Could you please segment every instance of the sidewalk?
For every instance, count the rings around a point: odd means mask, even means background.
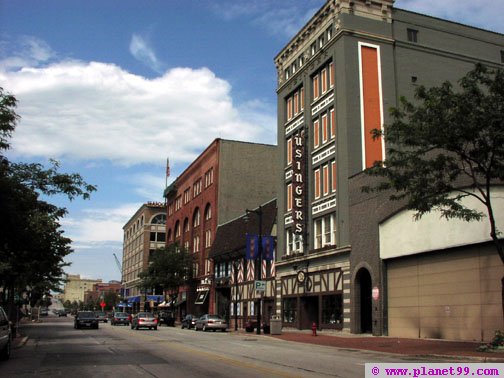
[[[380,337],[368,335],[363,335],[343,334],[330,331],[328,332],[317,332],[317,336],[313,336],[311,331],[283,330],[281,335],[266,335],[277,339],[348,349],[366,350],[380,352],[422,357],[436,357],[464,359],[472,359],[483,362],[488,361],[504,363],[504,352],[478,352],[477,349],[481,342],[469,342],[427,339],[413,339],[390,337]]]

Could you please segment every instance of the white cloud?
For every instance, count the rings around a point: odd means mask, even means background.
[[[23,36],[13,41],[12,41],[7,38],[2,41],[2,55],[6,55],[6,51],[12,51],[11,55],[0,60],[0,67],[5,67],[5,69],[17,69],[28,66],[36,66],[48,62],[56,57],[56,54],[46,42],[36,37],[30,36]]]
[[[133,34],[130,43],[129,50],[132,55],[138,60],[149,67],[154,71],[158,73],[162,73],[161,63],[158,59],[153,49],[150,47],[148,42],[142,37],[136,34]]]
[[[72,239],[72,247],[78,249],[87,249],[109,245],[116,246],[123,241],[123,227],[142,205],[141,203],[128,203],[115,208],[92,208],[84,210],[78,219],[70,217],[62,219],[61,224],[63,226],[68,237]]]
[[[18,113],[22,117],[14,135],[12,152],[23,157],[50,157],[92,161],[104,159],[127,166],[142,163],[162,164],[167,156],[174,157],[179,163],[192,161],[215,137],[230,139],[263,142],[266,137],[271,141],[276,129],[273,108],[270,115],[265,117],[260,110],[253,119],[261,119],[271,124],[256,125],[245,119],[232,102],[230,84],[207,69],[173,68],[154,80],[128,73],[116,65],[96,62],[62,61],[42,68],[26,67],[16,71],[0,70],[0,82],[5,90],[15,95],[19,101]]]

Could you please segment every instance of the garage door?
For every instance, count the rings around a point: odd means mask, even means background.
[[[504,273],[504,269],[499,257],[490,244],[486,244],[400,258],[387,261],[388,311],[389,336],[420,338],[433,338],[459,340],[491,340],[496,330],[503,329],[501,282]]]

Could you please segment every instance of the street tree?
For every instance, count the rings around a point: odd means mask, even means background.
[[[158,287],[165,291],[178,294],[179,287],[185,284],[188,280],[192,278],[193,258],[184,248],[180,248],[177,244],[173,244],[166,247],[154,250],[150,256],[147,270],[139,274],[141,281],[141,288],[148,290]]]
[[[89,184],[77,173],[60,173],[58,162],[51,160],[49,168],[45,168],[42,164],[11,162],[5,155],[6,150],[10,149],[10,139],[20,118],[15,111],[17,100],[13,95],[6,93],[0,86],[0,215],[0,286],[7,289],[8,297],[2,299],[8,302],[11,310],[16,290],[22,291],[29,287],[32,292],[32,301],[39,299],[52,290],[57,290],[64,278],[65,256],[72,252],[70,239],[65,237],[59,221],[68,211],[64,208],[50,203],[46,200],[53,195],[64,195],[70,200],[80,197],[87,200],[96,188]]]
[[[391,190],[390,200],[405,200],[409,209],[414,210],[416,219],[432,211],[439,211],[442,217],[448,219],[457,218],[466,221],[480,221],[486,216],[490,226],[490,236],[503,264],[504,262],[504,249],[496,223],[491,194],[492,185],[504,183],[504,70],[492,69],[478,64],[460,80],[458,89],[449,82],[428,89],[423,86],[418,87],[415,93],[416,102],[412,103],[402,96],[400,107],[391,109],[392,123],[381,130],[374,130],[374,138],[383,137],[387,148],[386,159],[375,163],[373,167],[367,170],[368,174],[383,178],[376,186],[362,188],[366,191],[378,191]],[[485,212],[465,206],[462,200],[467,197],[474,197],[486,208]]]

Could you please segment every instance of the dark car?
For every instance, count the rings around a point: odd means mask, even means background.
[[[218,315],[205,314],[199,318],[196,322],[195,327],[195,331],[198,331],[200,328],[202,331],[213,330],[211,331],[220,330],[225,333],[227,327],[227,322],[223,318]]]
[[[130,315],[125,312],[114,312],[114,313],[111,319],[111,325],[115,326],[116,325],[122,324],[128,326],[130,323]]]
[[[175,319],[174,314],[170,311],[160,311],[158,315],[159,325],[163,325],[174,327],[175,325]]]
[[[5,360],[10,359],[11,347],[11,324],[5,312],[0,305],[0,359]]]
[[[131,329],[147,328],[157,330],[158,324],[158,319],[154,317],[155,316],[151,313],[145,312],[141,312],[132,317],[131,322]]]
[[[107,323],[108,321],[107,314],[104,312],[97,311],[96,313],[95,311],[95,315],[99,322],[103,322]]]
[[[92,311],[79,311],[75,317],[74,324],[74,328],[79,329],[83,327],[87,327],[97,329],[99,328],[98,320],[96,317],[95,313]]]
[[[66,310],[62,309],[64,310],[57,310],[57,313],[58,317],[67,317],[67,313]]]
[[[185,328],[189,329],[194,328],[198,317],[195,316],[191,314],[187,314],[182,320],[181,324],[181,328],[183,329]]]

